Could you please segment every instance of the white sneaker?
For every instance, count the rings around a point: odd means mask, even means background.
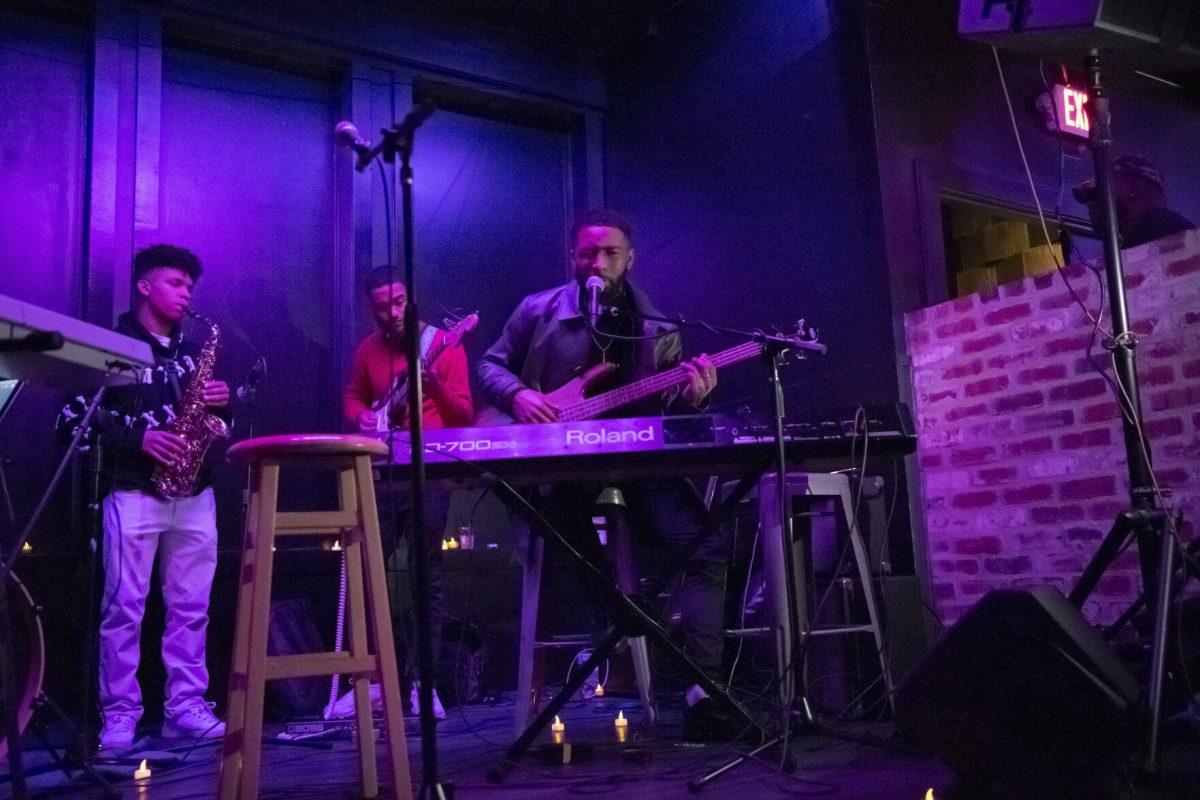
[[[100,734],[99,745],[100,749],[117,749],[128,748],[134,743],[137,719],[134,715],[126,713],[114,713],[105,715],[104,725]]]
[[[226,729],[225,723],[218,719],[213,712],[214,702],[197,702],[175,717],[166,719],[162,727],[163,738],[217,739],[224,736]]]
[[[324,711],[324,719],[347,719],[353,717],[355,713],[355,699],[354,690],[352,689],[344,693],[332,706],[327,705]],[[378,683],[370,682],[368,695],[370,699],[373,712],[382,712],[383,706],[381,688]]]
[[[441,721],[446,719],[447,715],[435,689],[432,693],[432,706],[434,719]],[[412,709],[412,718],[419,718],[420,714],[419,691],[415,685],[410,692],[410,702]]]

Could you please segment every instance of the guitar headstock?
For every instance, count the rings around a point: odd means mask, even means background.
[[[462,338],[477,327],[479,318],[477,311],[470,314],[456,319],[448,317],[442,321],[446,328],[447,338],[449,346],[454,346],[461,342]]]
[[[782,334],[782,337],[790,341],[796,356],[802,358],[809,352],[823,352],[827,349],[823,344],[819,344],[819,336],[816,328],[808,324],[806,319],[802,318],[797,321],[794,332]]]

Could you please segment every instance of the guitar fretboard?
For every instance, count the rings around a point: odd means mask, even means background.
[[[649,396],[663,392],[687,381],[689,373],[684,367],[680,366],[634,382],[625,386],[596,395],[561,411],[559,415],[559,421],[575,421],[591,419],[599,415]],[[753,357],[763,352],[763,345],[757,342],[747,342],[711,356],[711,360],[715,367],[721,368]]]

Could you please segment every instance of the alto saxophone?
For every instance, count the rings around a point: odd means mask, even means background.
[[[170,466],[158,465],[152,476],[152,483],[157,493],[165,499],[178,500],[192,496],[206,452],[215,439],[228,437],[230,433],[225,421],[208,411],[204,398],[204,384],[212,378],[220,327],[189,309],[185,314],[210,328],[210,334],[202,349],[190,382],[179,404],[179,413],[164,429],[183,439],[184,454]]]

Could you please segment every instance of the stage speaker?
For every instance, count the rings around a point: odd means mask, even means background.
[[[1135,68],[1168,71],[1200,68],[1200,5],[1193,0],[962,0],[959,7],[959,33],[964,37],[983,41],[1005,49],[1058,58],[1068,62],[1079,61],[1091,46],[1097,47],[1115,56],[1118,63]]]
[[[897,729],[912,742],[938,756],[956,771],[966,796],[1037,800],[1106,797],[1110,788],[1121,785],[1122,773],[1139,739],[1139,684],[1099,635],[1056,589],[1040,587],[1025,591],[1000,590],[989,593],[938,641],[901,684],[896,697]]]

